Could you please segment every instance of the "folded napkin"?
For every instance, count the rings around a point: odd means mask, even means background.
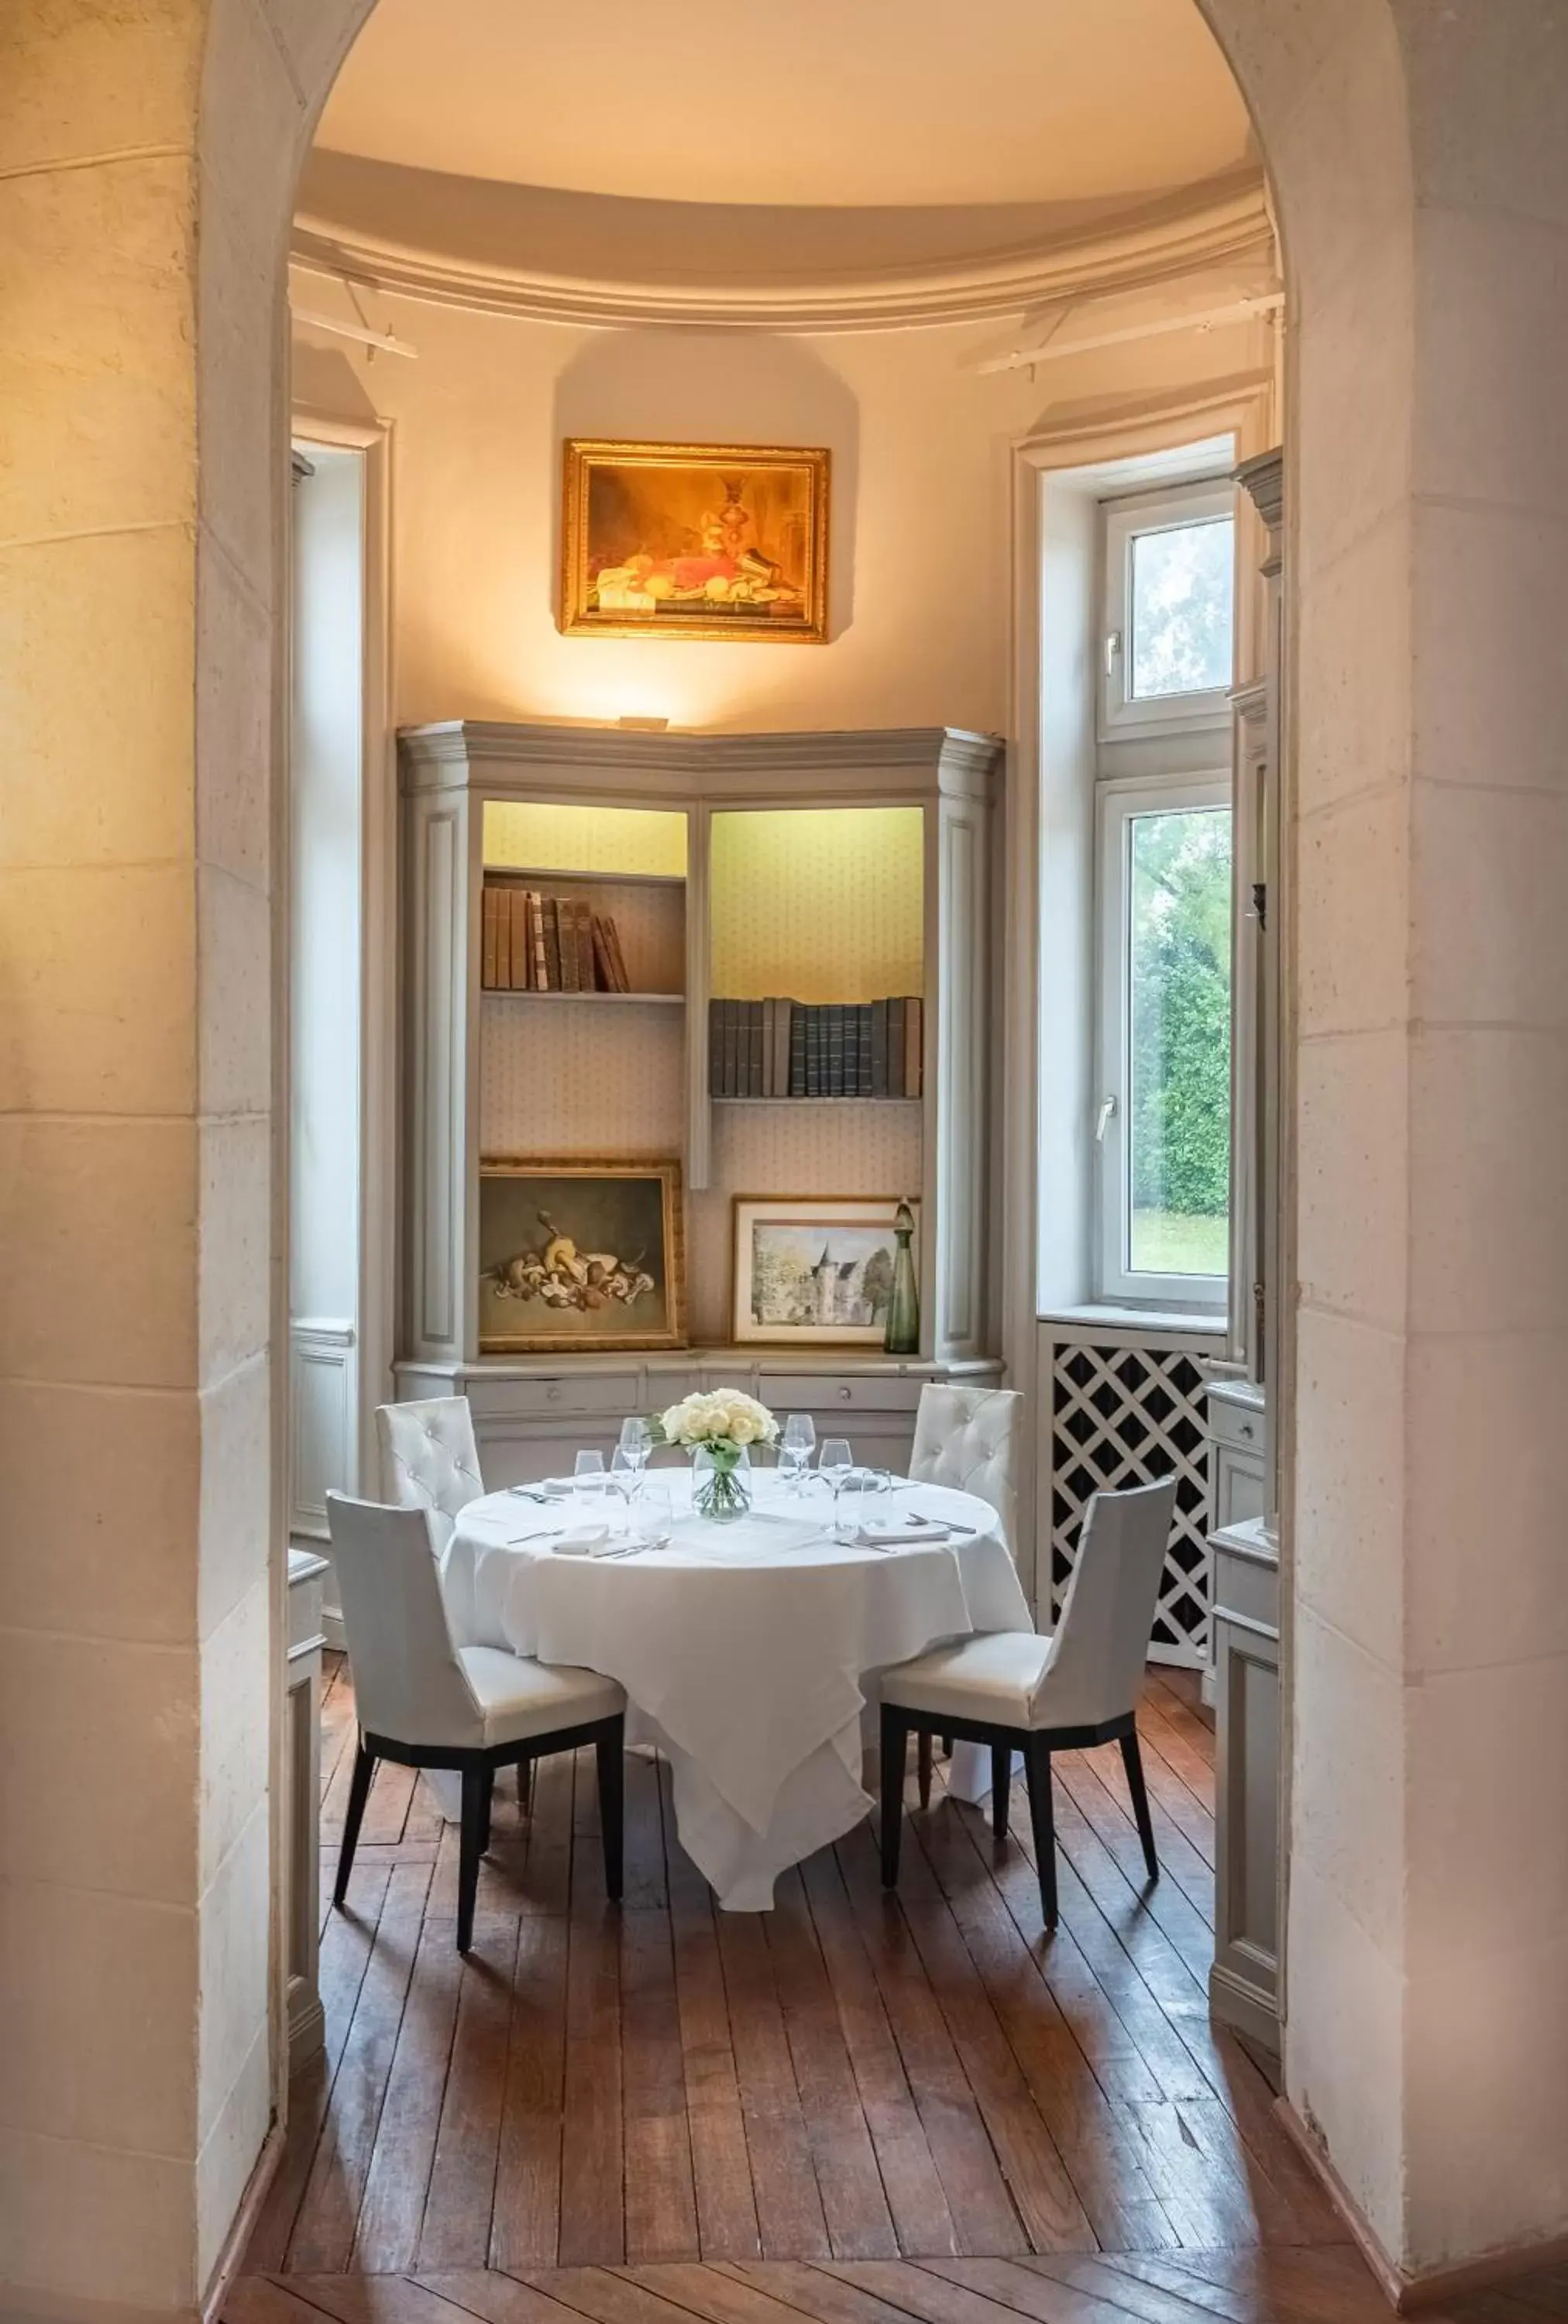
[[[859,1528],[856,1538],[862,1545],[881,1547],[906,1544],[945,1541],[955,1528],[939,1521],[892,1517],[865,1521]]]
[[[567,1528],[556,1537],[551,1545],[552,1554],[561,1555],[596,1555],[604,1554],[610,1547],[611,1536],[607,1526],[584,1524]]]

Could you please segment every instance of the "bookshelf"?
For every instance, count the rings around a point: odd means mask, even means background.
[[[466,723],[412,729],[401,735],[407,1192],[400,1395],[468,1391],[501,1472],[555,1416],[583,1427],[715,1379],[793,1379],[793,1396],[851,1405],[868,1452],[907,1437],[921,1378],[996,1375],[984,1319],[990,825],[1001,745],[992,738],[943,729],[753,736],[657,734],[603,728]],[[678,1355],[478,1356],[477,1210],[480,1158],[494,1156],[680,1157],[685,1185],[688,1350]],[[920,1196],[922,1347],[919,1358],[729,1348],[733,1200],[757,1194]],[[903,1010],[909,1088],[815,1090],[715,1088],[713,1003],[766,1010],[784,1055],[779,1009],[861,1022],[896,1001]],[[486,947],[487,899],[534,896],[614,921],[630,991],[540,989],[529,941],[527,981],[499,985]],[[530,1402],[545,1385],[552,1414]]]

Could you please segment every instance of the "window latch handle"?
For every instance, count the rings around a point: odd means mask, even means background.
[[[1122,650],[1122,633],[1119,631],[1112,631],[1106,635],[1104,642],[1104,673],[1108,678],[1115,676],[1116,665]]]
[[[1106,1135],[1109,1124],[1117,1112],[1117,1098],[1111,1094],[1103,1100],[1098,1109],[1094,1134],[1095,1143],[1102,1144]]]

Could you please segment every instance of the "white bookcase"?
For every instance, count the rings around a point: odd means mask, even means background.
[[[401,1396],[468,1392],[497,1481],[547,1468],[561,1437],[612,1442],[621,1417],[714,1379],[740,1379],[771,1399],[841,1412],[870,1459],[906,1452],[922,1379],[999,1376],[985,1315],[991,816],[1002,746],[995,738],[947,729],[761,735],[669,734],[602,728],[461,722],[413,729],[400,736],[406,1117]],[[686,1198],[688,1348],[671,1354],[480,1355],[477,1191],[482,1157],[679,1157]],[[920,1196],[921,1355],[730,1347],[732,1200],[739,1194]],[[919,1098],[719,1098],[709,1095],[708,1003],[711,997],[862,1001],[892,990],[923,997],[923,1087]],[[535,886],[615,916],[632,992],[486,991],[483,980],[484,889],[492,883]]]

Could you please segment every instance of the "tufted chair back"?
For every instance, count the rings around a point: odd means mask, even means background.
[[[911,1478],[971,1492],[988,1501],[1000,1514],[1003,1542],[1016,1563],[1018,1438],[1022,1425],[1023,1397],[1016,1391],[991,1390],[931,1383],[922,1387],[910,1463]]]
[[[466,1397],[457,1397],[378,1406],[376,1416],[383,1470],[382,1487],[384,1501],[429,1513],[431,1543],[438,1557],[444,1556],[459,1511],[484,1493],[469,1402]]]

